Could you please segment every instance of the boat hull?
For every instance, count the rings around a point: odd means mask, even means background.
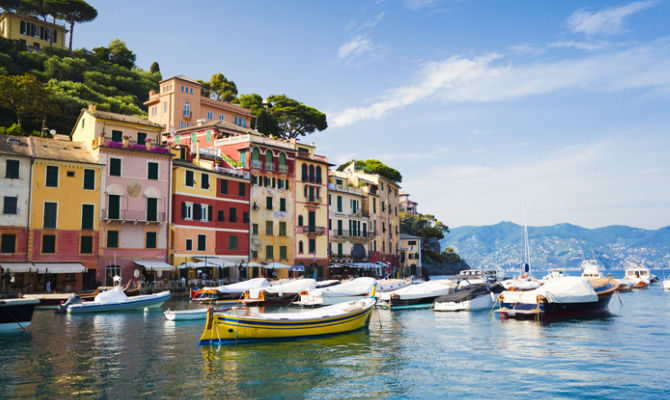
[[[0,331],[12,331],[24,328],[30,325],[34,310],[40,301],[36,299],[7,299],[5,300],[0,300]]]
[[[211,308],[207,315],[207,323],[199,344],[205,345],[235,343],[241,341],[318,336],[348,332],[360,329],[368,326],[374,302],[373,300],[369,305],[347,313],[334,316],[325,316],[321,318],[298,320],[284,320],[257,318],[251,316],[224,314],[215,314]]]
[[[436,298],[444,294],[440,294],[423,297],[409,298],[403,298],[392,296],[389,300],[379,304],[379,308],[396,309],[409,309],[428,308],[432,307]]]
[[[533,318],[537,317],[544,318],[557,318],[607,312],[611,295],[599,297],[598,301],[593,302],[573,303],[552,303],[542,302],[538,304],[518,303],[513,304],[502,302],[500,305],[500,309],[496,310],[506,317],[515,318]]]
[[[207,313],[207,309],[198,309],[194,310],[167,310],[163,313],[167,320],[175,321],[186,320],[201,320],[206,319]]]
[[[106,303],[100,304],[93,302],[87,302],[80,304],[72,304],[67,307],[67,313],[89,313],[110,312],[136,310],[147,308],[160,308],[164,302],[170,299],[170,291],[165,291],[163,292],[151,295],[136,296],[132,297],[127,301],[116,303]]]
[[[459,302],[435,302],[433,308],[434,311],[470,311],[487,310],[491,308],[493,303],[492,298],[490,293],[486,293],[478,296],[472,299]]]

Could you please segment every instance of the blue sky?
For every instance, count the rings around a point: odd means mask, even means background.
[[[98,0],[89,2],[100,12],[96,21],[75,26],[74,47],[94,48],[120,37],[138,56],[137,65],[145,69],[158,60],[164,77],[180,74],[205,80],[218,71],[235,81],[240,93],[285,94],[328,113],[329,129],[302,139],[316,142],[319,151],[336,164],[351,159],[378,158],[402,172],[402,186],[419,204],[420,212],[434,214],[450,226],[493,224],[503,220],[522,223],[522,198],[525,190],[528,225],[546,225],[565,222],[591,227],[621,224],[654,229],[670,223],[670,1],[455,1],[439,0],[373,1],[155,1]]]

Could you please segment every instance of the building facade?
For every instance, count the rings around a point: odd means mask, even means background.
[[[400,193],[399,198],[399,203],[400,211],[403,212],[414,215],[418,215],[418,203],[409,199],[410,194],[406,193]]]
[[[370,248],[370,238],[375,235],[370,229],[369,214],[364,210],[363,206],[366,200],[362,190],[349,182],[345,173],[330,170],[328,199],[329,207],[329,251],[331,263],[367,262]]]
[[[399,236],[400,264],[402,276],[420,276],[422,264],[421,263],[421,237],[401,233]]]
[[[36,17],[6,12],[0,15],[0,36],[7,39],[18,40],[25,44],[28,49],[33,49],[38,50],[46,46],[52,46],[61,48],[65,48],[65,35],[68,31],[63,26],[43,21]]]
[[[224,121],[244,129],[250,129],[253,116],[250,111],[237,105],[212,99],[208,97],[202,96],[202,85],[196,81],[181,75],[163,80],[159,84],[159,92],[150,91],[149,98],[144,104],[148,109],[148,120],[160,124],[164,127],[164,132],[194,127],[200,123],[209,123],[219,121]]]
[[[141,118],[97,110],[93,104],[87,109],[82,110],[72,133],[73,140],[82,141],[92,153],[96,161],[105,165],[101,179],[99,219],[104,222],[101,226],[101,239],[96,280],[102,284],[111,285],[114,275],[121,276],[123,282],[146,280],[167,279],[173,268],[167,262],[170,207],[171,155],[167,147],[161,146],[161,126]]]

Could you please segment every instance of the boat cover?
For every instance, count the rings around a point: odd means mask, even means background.
[[[391,295],[398,295],[400,299],[407,300],[435,296],[447,295],[456,285],[456,283],[447,279],[442,279],[440,280],[431,280],[423,283],[412,285],[393,291],[380,293],[378,297],[382,300],[390,300]]]
[[[536,304],[538,295],[544,296],[549,303],[577,303],[594,302],[599,299],[589,279],[581,277],[566,276],[550,280],[538,289],[527,291],[507,291],[503,292],[504,301],[507,303],[513,303]]]
[[[124,292],[123,292],[122,288],[117,286],[115,288],[102,292],[95,296],[94,301],[96,303],[103,304],[124,302],[128,300],[128,298]]]
[[[360,296],[365,295],[371,292],[376,282],[375,278],[367,277],[360,277],[349,281],[345,281],[338,285],[317,290],[324,297]]]
[[[224,285],[216,287],[205,287],[201,290],[208,290],[212,289],[216,290],[221,293],[241,293],[249,289],[256,289],[263,288],[271,286],[270,285],[266,278],[254,278],[249,280],[233,284],[228,285]]]
[[[504,291],[504,287],[500,283],[496,282],[489,288],[487,284],[483,283],[472,283],[469,285],[463,287],[452,293],[439,297],[434,301],[439,303],[450,302],[459,303],[464,301],[471,300],[481,295],[488,294],[489,292],[498,293]]]
[[[292,280],[264,289],[270,293],[299,293],[302,291],[309,291],[315,289],[316,285],[316,280],[312,279],[298,279],[296,280]]]

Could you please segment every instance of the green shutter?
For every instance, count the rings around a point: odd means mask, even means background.
[[[82,217],[81,230],[94,230],[94,205],[86,204],[82,204]]]

